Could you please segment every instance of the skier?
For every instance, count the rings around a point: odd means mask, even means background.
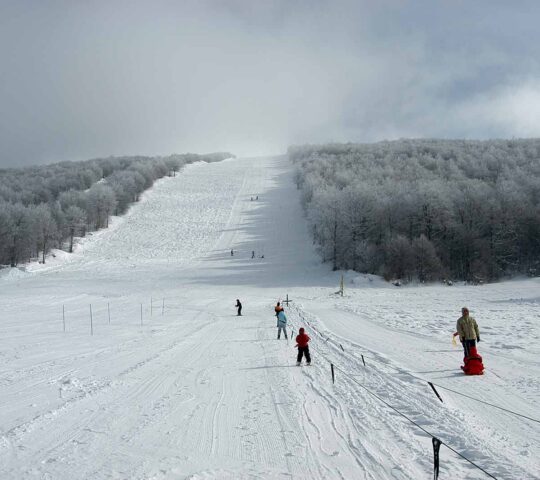
[[[279,313],[279,312],[284,310],[282,306],[281,306],[279,301],[278,301],[276,306],[275,307],[275,314],[277,318]]]
[[[475,319],[469,315],[469,309],[466,307],[462,307],[462,316],[457,321],[456,330],[464,349],[464,356],[468,358],[471,346],[476,348],[476,341],[480,342],[479,328]]]
[[[286,339],[288,339],[286,330],[287,320],[286,316],[283,310],[282,310],[278,312],[277,316],[277,320],[278,334],[277,339],[280,339],[280,335],[282,330],[283,330],[285,338]]]
[[[252,251],[252,256],[251,257],[252,259],[255,258],[255,251]]]
[[[234,252],[232,248],[230,254],[231,252],[231,256],[235,255],[234,254]]]
[[[241,316],[242,305],[239,299],[238,300],[237,298],[235,307],[237,307],[237,316]]]
[[[310,341],[310,337],[306,334],[304,328],[299,328],[299,334],[296,338],[297,345],[296,346],[298,349],[297,361],[296,366],[300,366],[303,355],[305,355],[307,366],[311,365],[311,358],[309,350],[308,342]]]

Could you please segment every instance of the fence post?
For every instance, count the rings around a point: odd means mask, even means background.
[[[66,330],[65,319],[65,305],[62,305],[62,309],[63,323],[63,332],[67,331]]]
[[[438,480],[439,472],[439,456],[440,446],[442,442],[438,439],[434,437],[432,437],[433,450],[434,456],[434,480]]]
[[[90,303],[90,321],[91,331],[91,335],[93,335],[93,319],[92,310],[92,306]]]
[[[286,294],[286,299],[280,302],[287,305],[287,307],[289,307],[289,303],[293,301],[289,299],[288,294]]]
[[[438,392],[435,388],[433,384],[433,383],[428,381],[427,383],[429,384],[438,398],[442,403],[444,403],[441,397]]]

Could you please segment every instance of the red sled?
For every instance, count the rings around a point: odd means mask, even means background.
[[[466,375],[482,375],[484,372],[484,366],[482,362],[482,357],[478,353],[476,347],[471,347],[468,356],[464,358],[464,364],[461,368]]]

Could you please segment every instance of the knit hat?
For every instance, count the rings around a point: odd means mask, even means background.
[[[304,328],[303,327],[299,329],[299,333],[302,334],[304,333]]]

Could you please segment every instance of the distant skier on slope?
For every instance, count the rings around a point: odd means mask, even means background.
[[[296,366],[300,366],[302,359],[303,355],[305,355],[307,366],[311,365],[311,358],[309,350],[308,342],[310,341],[310,337],[306,334],[304,328],[299,328],[299,334],[296,338],[297,345],[296,346],[298,349],[297,361]]]
[[[283,310],[282,310],[278,312],[277,316],[277,320],[278,334],[277,339],[280,339],[280,336],[282,329],[286,340],[287,338],[288,340],[286,328],[287,324],[287,319],[285,314]]]
[[[239,299],[238,300],[237,298],[235,307],[237,308],[237,316],[241,316],[242,306],[242,305]]]

